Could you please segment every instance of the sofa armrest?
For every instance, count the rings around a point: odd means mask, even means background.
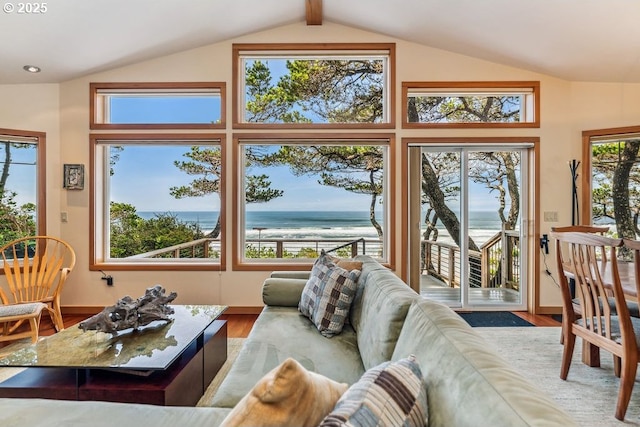
[[[262,291],[262,296],[264,304],[272,306],[276,306],[297,307],[299,303],[303,289],[307,281],[306,279],[294,278],[288,278],[272,277],[266,279],[263,284]]]
[[[299,279],[303,279],[308,280],[310,275],[310,271],[273,271],[270,275],[271,278],[278,278]]]

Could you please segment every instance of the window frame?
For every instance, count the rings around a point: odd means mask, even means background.
[[[395,128],[396,113],[395,78],[395,43],[276,43],[270,44],[240,43],[234,43],[232,47],[232,125],[234,129],[390,129]],[[306,54],[313,55],[326,55],[332,52],[338,52],[342,53],[352,51],[354,55],[366,53],[367,51],[376,52],[386,51],[388,56],[388,73],[386,77],[386,98],[384,106],[388,120],[382,123],[249,123],[243,121],[244,97],[240,86],[244,80],[240,75],[241,70],[241,57],[244,52],[253,52],[255,51],[276,54],[292,52],[298,55]]]
[[[196,146],[198,141],[217,141],[220,149],[222,162],[221,169],[226,170],[226,163],[225,145],[226,135],[217,133],[116,133],[100,134],[90,134],[90,168],[92,172],[89,177],[90,199],[90,219],[89,246],[91,250],[89,265],[90,271],[111,270],[137,270],[154,271],[159,270],[204,271],[225,271],[226,255],[225,173],[220,175],[220,220],[221,224],[220,235],[220,257],[218,261],[212,261],[204,262],[191,259],[180,262],[173,258],[166,261],[143,262],[129,261],[123,262],[105,258],[105,243],[108,239],[109,228],[105,226],[108,221],[104,208],[108,191],[105,187],[106,183],[103,176],[96,176],[105,169],[98,165],[98,151],[102,142],[107,141],[112,144],[122,141],[141,143],[148,141],[159,143],[165,142],[169,145],[172,141],[191,142]]]
[[[284,261],[280,258],[269,261],[246,262],[241,252],[244,246],[245,239],[244,224],[244,206],[240,206],[242,193],[240,186],[243,181],[241,175],[244,171],[244,167],[240,163],[240,150],[247,140],[258,144],[263,140],[265,145],[269,144],[278,145],[285,140],[293,146],[298,141],[307,143],[313,141],[323,144],[330,145],[334,141],[346,142],[353,141],[355,146],[357,141],[379,141],[378,145],[384,145],[387,149],[387,153],[384,189],[386,195],[385,200],[385,216],[383,225],[386,236],[382,243],[386,253],[386,259],[380,262],[394,270],[396,230],[391,224],[395,224],[395,162],[395,134],[380,133],[324,134],[297,133],[293,134],[235,133],[233,137],[232,165],[234,165],[232,187],[232,231],[234,238],[232,242],[232,269],[239,271],[262,271],[311,269],[314,260],[303,259],[299,260]]]
[[[592,184],[593,180],[592,163],[592,143],[602,141],[608,139],[618,139],[623,140],[635,135],[640,135],[640,125],[634,126],[588,130],[582,131],[582,137],[581,188],[582,201],[578,210],[580,214],[580,224],[592,224],[593,220],[592,211],[593,197],[592,199],[593,191]]]
[[[440,128],[540,128],[540,81],[434,81],[428,82],[424,81],[422,82],[402,82],[402,128],[409,129]],[[520,89],[527,92],[531,91],[533,106],[531,107],[534,121],[528,121],[513,123],[497,123],[474,122],[450,123],[416,123],[408,121],[408,100],[411,91],[420,89],[427,90],[432,90],[434,94],[440,94],[445,95],[453,90],[461,90],[476,91],[480,93],[484,93],[488,90],[493,89],[513,89],[514,94]]]
[[[37,146],[36,155],[36,230],[39,235],[47,235],[47,230],[46,187],[46,132],[0,128],[0,135],[5,136],[9,138],[13,137],[21,139],[34,139]]]
[[[137,129],[141,130],[162,129],[222,129],[226,128],[226,83],[222,82],[128,82],[121,83],[104,82],[94,82],[90,84],[90,129],[95,130],[128,130]],[[124,124],[104,123],[97,120],[98,115],[105,110],[105,106],[98,105],[100,97],[98,92],[102,90],[111,90],[115,91],[119,90],[144,93],[146,91],[152,92],[165,90],[179,94],[182,89],[186,92],[199,89],[206,91],[218,91],[220,98],[220,123],[132,123]]]

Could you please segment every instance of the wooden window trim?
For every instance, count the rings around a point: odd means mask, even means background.
[[[396,194],[395,190],[396,172],[395,134],[391,133],[328,133],[324,134],[310,133],[234,133],[233,138],[233,150],[231,162],[233,166],[232,191],[232,206],[231,210],[233,239],[232,240],[232,270],[237,271],[263,271],[286,270],[310,270],[314,261],[294,262],[280,262],[250,263],[242,262],[240,254],[240,238],[241,234],[239,218],[239,206],[240,182],[238,165],[239,159],[239,148],[242,140],[260,140],[271,141],[279,139],[293,141],[297,139],[302,140],[325,140],[329,142],[335,140],[388,140],[388,189],[389,193],[385,200],[389,204],[387,213],[389,216],[388,221],[390,232],[388,236],[388,257],[384,265],[394,270],[395,266],[396,217]]]
[[[226,170],[227,164],[225,150],[226,135],[221,133],[119,133],[99,134],[90,134],[90,165],[89,182],[90,196],[89,213],[90,217],[89,236],[89,246],[90,250],[89,271],[107,270],[118,271],[163,271],[167,270],[178,271],[225,271],[226,261],[226,241],[227,235],[226,231],[225,182],[225,172],[220,175],[220,207],[221,235],[220,244],[221,250],[219,262],[198,263],[194,262],[185,263],[171,262],[149,264],[151,263],[124,263],[110,262],[97,259],[96,242],[96,233],[102,233],[104,230],[96,230],[96,203],[98,195],[96,189],[102,182],[95,177],[96,163],[95,152],[98,141],[117,141],[121,140],[134,141],[152,140],[157,141],[173,141],[177,140],[190,141],[214,140],[219,141],[222,160],[222,170]]]
[[[146,130],[189,129],[193,130],[216,129],[226,129],[226,82],[125,82],[121,83],[117,82],[107,82],[103,83],[97,82],[90,84],[90,103],[89,107],[90,115],[90,129],[95,130]],[[134,124],[122,124],[100,123],[96,122],[96,113],[97,91],[105,89],[143,90],[150,89],[174,89],[178,90],[183,89],[201,89],[215,89],[219,91],[221,103],[221,110],[220,123],[212,123],[208,124],[204,123],[190,123]]]
[[[37,142],[37,185],[36,203],[37,209],[36,217],[37,225],[37,231],[39,235],[46,235],[47,233],[46,221],[47,223],[46,208],[46,133],[34,131],[0,128],[0,135],[5,135],[11,137],[34,138]]]
[[[402,128],[409,129],[444,128],[540,128],[540,81],[452,81],[448,82],[444,81],[438,81],[436,82],[402,82]],[[534,120],[530,122],[510,123],[412,123],[408,122],[408,110],[407,106],[408,100],[409,90],[422,88],[427,89],[449,88],[472,89],[495,88],[498,87],[502,88],[525,89],[531,89],[534,97]]]
[[[579,209],[580,215],[580,224],[592,224],[592,161],[591,138],[613,137],[620,136],[622,140],[626,134],[632,135],[640,133],[640,125],[636,126],[632,126],[591,130],[587,130],[582,132],[581,175],[581,200]]]
[[[232,49],[232,121],[234,129],[306,129],[395,129],[396,103],[395,88],[396,72],[395,43],[288,43],[258,44],[249,43],[245,44],[233,44]],[[348,124],[330,123],[316,123],[312,124],[302,123],[265,124],[257,123],[245,123],[240,120],[240,100],[239,55],[245,51],[298,51],[302,52],[349,51],[388,51],[389,58],[387,82],[388,96],[388,122],[382,123],[352,123]]]

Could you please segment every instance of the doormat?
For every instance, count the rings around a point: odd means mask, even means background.
[[[535,326],[529,322],[510,312],[460,312],[459,314],[471,327],[510,327]]]

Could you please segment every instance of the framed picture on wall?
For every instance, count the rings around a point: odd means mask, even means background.
[[[83,190],[84,186],[84,164],[64,164],[64,176],[63,187],[69,190]]]

